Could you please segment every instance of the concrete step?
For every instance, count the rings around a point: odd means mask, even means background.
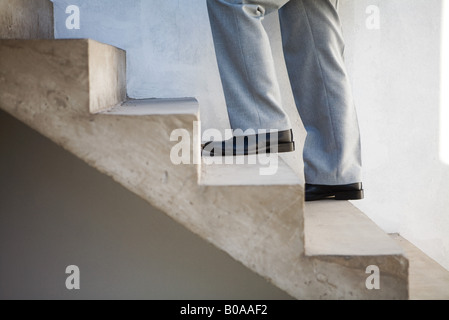
[[[207,161],[213,161],[213,158],[203,158],[199,183],[206,186],[216,186],[263,185],[298,185],[303,186],[302,180],[298,177],[288,164],[281,157],[267,157],[261,160],[256,156],[240,156],[238,157],[228,157],[220,158],[221,163],[216,163],[208,164]]]
[[[287,280],[308,297],[323,299],[408,299],[408,263],[403,250],[361,212],[348,202],[325,201],[321,202],[308,203],[299,211],[304,212],[305,233],[300,236],[304,240],[305,256],[296,257],[297,270],[292,270]],[[242,164],[218,164],[208,165],[203,162],[200,183],[211,186],[236,186],[241,185],[259,186],[263,185],[280,186],[282,190],[286,190],[288,186],[304,186],[303,182],[283,160],[279,159],[277,174],[270,176],[260,175],[260,169],[266,167],[259,163],[248,165],[249,157],[242,157]],[[366,286],[366,279],[371,275],[366,273],[367,267],[374,265],[379,267],[381,273],[380,282],[380,290],[369,290]],[[284,259],[288,256],[294,256],[300,249],[295,247],[290,251],[278,246],[278,250],[283,250]],[[270,197],[270,204],[274,209],[289,198],[278,199]],[[316,286],[317,283],[326,284],[326,291],[320,291]],[[284,233],[285,231],[272,228],[271,233]],[[283,262],[277,261],[271,261],[272,268]],[[277,219],[289,219],[284,215],[277,215]],[[279,280],[283,275],[276,275],[275,282]],[[296,222],[298,229],[303,226]]]
[[[260,172],[267,164],[245,165],[206,165],[200,157],[200,142],[199,107],[195,98],[167,99],[125,100],[125,55],[123,51],[91,40],[0,40],[0,107],[60,145],[141,197],[205,240],[226,252],[235,259],[298,299],[367,299],[390,298],[399,299],[407,297],[407,280],[403,271],[406,260],[398,253],[397,260],[384,267],[389,272],[385,277],[384,291],[370,291],[366,289],[364,269],[367,263],[378,264],[383,268],[385,261],[390,261],[394,252],[386,258],[382,250],[362,255],[354,251],[327,256],[320,255],[306,256],[304,241],[304,183],[287,164],[278,158],[276,173],[262,176]],[[178,142],[172,138],[177,131],[187,142],[188,163],[175,165],[170,156]],[[352,241],[360,241],[356,236]]]
[[[199,105],[191,99],[149,99],[147,100],[132,100],[96,116],[95,122],[122,123],[129,119],[129,125],[136,127],[133,132],[128,128],[117,128],[113,131],[125,141],[116,142],[114,161],[119,161],[123,156],[128,155],[123,161],[112,166],[120,171],[109,171],[111,175],[129,189],[137,193],[187,228],[227,253],[238,261],[294,296],[301,296],[297,288],[300,277],[292,282],[292,274],[302,273],[298,263],[303,252],[301,239],[302,221],[302,186],[298,184],[286,183],[292,180],[286,165],[277,175],[277,184],[270,183],[248,184],[248,180],[242,174],[243,181],[233,181],[230,175],[227,183],[219,176],[217,181],[208,173],[217,172],[214,166],[203,166],[193,161],[200,150],[199,127],[194,125],[199,119]],[[192,164],[172,165],[169,155],[176,141],[170,142],[171,133],[177,129],[185,130],[191,140]],[[234,172],[248,173],[244,167],[237,166],[230,170]],[[134,170],[134,177],[128,172],[124,172],[125,168]],[[147,135],[139,133],[137,128],[148,131]],[[201,166],[204,180],[199,179]],[[158,128],[154,122],[161,123]],[[104,123],[102,127],[111,125]]]
[[[347,286],[352,282],[352,286],[359,286],[360,290],[365,290],[374,299],[408,299],[408,262],[403,249],[363,213],[349,202],[343,201],[327,200],[329,201],[307,202],[305,209],[305,253],[309,258],[319,261],[324,261],[336,268],[340,268],[340,275],[352,274],[345,279]],[[367,268],[374,265],[380,269],[380,290],[368,290],[364,282],[368,277]],[[401,292],[399,296],[392,295],[393,292]],[[320,266],[316,272],[323,272]],[[324,271],[328,271],[328,266],[324,266]],[[338,279],[326,280],[340,282]]]
[[[54,34],[53,2],[47,0],[0,0],[0,39],[54,39]]]
[[[410,264],[409,276],[410,298],[412,300],[449,300],[449,271],[445,269],[439,264],[411,243],[397,234],[389,235],[405,252]]]
[[[59,118],[57,111],[65,111],[73,115],[93,113],[107,109],[125,100],[126,96],[126,55],[124,51],[108,45],[91,40],[83,39],[79,40],[0,40],[0,82],[2,89],[0,93],[0,101],[3,108],[12,112],[25,108],[33,107],[28,116],[28,124],[33,127],[38,122],[47,120],[35,118],[35,115],[49,114],[55,112],[51,117]]]

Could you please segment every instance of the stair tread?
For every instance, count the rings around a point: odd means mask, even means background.
[[[146,115],[159,115],[192,114],[197,114],[199,111],[199,106],[197,100],[193,98],[154,98],[150,99],[130,99],[106,111],[102,114],[117,115],[143,116]]]
[[[306,255],[311,256],[360,256],[395,255],[404,255],[404,250],[371,220],[367,216],[348,201],[343,201],[327,200],[329,201],[308,202],[305,206],[305,245]]]
[[[218,186],[261,185],[303,185],[302,181],[284,160],[278,157],[277,173],[270,175],[264,175],[260,174],[260,169],[266,169],[270,166],[268,164],[264,165],[259,161],[257,161],[257,156],[241,156],[239,157],[227,157],[221,158],[224,164],[206,164],[204,157],[201,169],[201,173],[199,182],[201,185]],[[236,164],[237,158],[244,159],[244,164]],[[225,164],[227,160],[234,164]],[[254,162],[249,162],[249,160],[254,160]],[[255,164],[247,164],[250,163],[257,163]]]

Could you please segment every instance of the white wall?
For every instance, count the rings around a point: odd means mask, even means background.
[[[442,109],[440,103],[442,2],[447,4],[448,0],[340,0],[340,10],[347,43],[346,57],[358,109],[363,142],[365,200],[355,203],[387,232],[399,232],[449,270],[449,165],[441,160],[441,122]],[[216,65],[205,0],[55,0],[56,38],[77,38],[88,37],[124,48],[128,54],[128,94],[134,98],[195,96],[200,100],[203,128],[227,128],[228,124],[223,95]],[[279,72],[287,108],[292,116],[296,116],[285,76],[285,67],[280,56],[279,31],[275,28],[269,32],[274,44],[273,49],[279,61]],[[81,10],[81,30],[67,30],[65,26],[65,8],[70,4],[78,5]],[[376,5],[380,10],[380,30],[367,30],[365,23],[368,16],[365,11],[369,5]],[[299,170],[301,165],[297,154],[288,160]],[[270,28],[276,27],[276,16],[268,17],[266,24]],[[296,121],[295,130],[300,130],[300,122]]]
[[[364,178],[367,200],[354,203],[388,232],[399,232],[449,270],[449,163],[444,163],[441,156],[441,114],[440,91],[445,89],[440,82],[441,76],[442,4],[449,5],[449,0],[343,0],[341,4],[343,22],[348,45],[346,57],[358,109],[363,145]],[[367,30],[365,23],[368,16],[365,11],[369,5],[377,5],[380,10],[380,30]],[[444,122],[449,125],[447,118]]]
[[[203,123],[213,123],[216,128],[223,129],[229,126],[226,112],[222,107],[219,112],[211,112],[215,105],[225,105],[217,70],[205,0],[53,0],[55,11],[55,38],[90,38],[119,47],[127,51],[128,83],[128,95],[133,98],[197,97],[202,107]],[[80,9],[80,29],[67,30],[66,19],[69,15],[65,13],[68,5],[77,5]]]

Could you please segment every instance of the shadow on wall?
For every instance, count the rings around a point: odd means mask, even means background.
[[[362,134],[364,169],[364,182],[367,194],[366,200],[354,203],[388,232],[399,232],[449,270],[449,199],[449,167],[444,161],[449,143],[447,112],[448,108],[447,87],[447,57],[448,25],[447,2],[439,0],[364,0],[357,1],[343,0],[341,7],[343,25],[347,41],[346,57],[356,100]],[[378,27],[373,27],[373,16],[372,5],[378,8]]]

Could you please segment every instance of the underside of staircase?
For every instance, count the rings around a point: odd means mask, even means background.
[[[201,129],[198,101],[193,98],[132,100],[126,96],[126,54],[123,50],[91,40],[16,39],[0,39],[0,108],[39,132],[158,208],[187,228],[297,299],[405,299],[409,298],[408,283],[408,262],[402,249],[370,220],[348,202],[326,201],[304,204],[304,183],[280,157],[277,174],[269,176],[259,175],[262,164],[206,164],[200,153]],[[171,150],[178,142],[171,139],[172,132],[180,129],[190,137],[190,164],[174,165],[170,158]],[[380,269],[380,290],[369,290],[366,286],[367,268],[374,265]]]

